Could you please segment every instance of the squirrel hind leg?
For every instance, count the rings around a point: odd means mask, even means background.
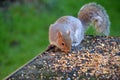
[[[72,46],[77,46],[81,43],[80,42],[74,41],[73,43],[72,41]]]
[[[80,42],[79,40],[73,42],[72,43],[72,51],[78,51],[79,49]],[[79,41],[79,42],[76,42],[78,41]]]
[[[75,45],[77,46],[73,45],[72,46],[71,52],[72,51],[76,51],[74,52],[79,51],[82,49],[80,42],[79,44]]]

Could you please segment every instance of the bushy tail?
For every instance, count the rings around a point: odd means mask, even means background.
[[[110,30],[110,21],[108,16],[105,10],[101,5],[97,5],[96,3],[90,3],[85,5],[84,5],[80,10],[78,14],[78,18],[80,19],[82,23],[85,28],[85,30],[86,30],[88,26],[92,23],[98,33],[101,33],[105,35],[109,35],[110,31],[109,28]]]

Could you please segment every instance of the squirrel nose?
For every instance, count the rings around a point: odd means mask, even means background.
[[[71,51],[67,50],[64,52],[67,53]]]
[[[65,50],[65,53],[67,53],[71,51],[72,50],[69,49]]]

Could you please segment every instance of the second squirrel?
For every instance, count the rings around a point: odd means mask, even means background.
[[[98,5],[95,3],[91,3],[84,5],[80,10],[78,14],[78,18],[76,18],[72,16],[64,16],[58,19],[55,23],[50,25],[49,32],[49,40],[51,45],[54,45],[61,49],[61,50],[66,52],[66,53],[71,51],[71,47],[74,46],[78,46],[84,38],[85,31],[87,30],[88,26],[92,23],[94,26],[97,32],[105,35],[108,36],[110,31],[109,29],[110,23],[109,18],[105,10],[102,6]]]

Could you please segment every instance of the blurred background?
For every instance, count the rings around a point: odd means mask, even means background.
[[[120,5],[118,0],[108,0],[109,1],[103,0],[68,0],[70,1],[64,0],[0,0],[0,80],[7,76],[18,68],[23,65],[27,62],[33,58],[37,55],[44,51],[47,47],[49,45],[48,34],[49,25],[53,23],[60,17],[66,15],[72,15],[76,17],[80,7],[87,3],[91,2],[95,2],[102,5],[107,11],[108,14],[111,22],[111,31],[110,36],[120,36]],[[92,28],[90,28],[87,32],[86,34],[94,34],[94,32]]]

